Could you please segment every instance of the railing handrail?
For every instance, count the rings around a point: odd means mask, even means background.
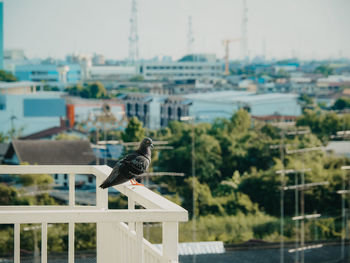
[[[69,222],[80,223],[112,222],[157,222],[161,221],[163,222],[186,221],[187,217],[186,213],[175,211],[167,211],[152,209],[141,209],[129,210],[125,209],[117,210],[94,209],[90,210],[81,210],[77,211],[73,210],[34,210],[28,213],[28,210],[18,210],[14,211],[8,210],[0,210],[0,224],[27,223],[39,223],[43,222],[54,223],[66,223],[69,217]]]
[[[112,170],[113,169],[106,165],[0,165],[0,174],[72,174],[91,174],[101,178],[103,180],[109,175]],[[187,214],[187,211],[180,206],[153,192],[145,187],[141,186],[133,186],[127,183],[120,185],[113,187],[123,194],[133,199],[134,201],[148,209],[161,209],[169,211],[173,210],[177,211],[181,211]],[[101,189],[97,188],[97,191],[108,191]]]

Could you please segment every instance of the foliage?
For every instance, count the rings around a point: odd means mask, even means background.
[[[310,127],[311,131],[319,137],[324,143],[328,141],[331,135],[335,135],[337,131],[346,130],[350,130],[350,114],[345,114],[341,116],[333,112],[326,112],[311,110],[305,110],[302,116],[297,119],[297,126],[306,126]]]
[[[9,137],[8,135],[2,132],[0,132],[0,143],[7,142],[8,141]]]
[[[0,70],[0,81],[9,82],[13,82],[17,81],[17,79],[12,73],[2,70]]]
[[[19,174],[21,175],[17,175],[17,183],[21,184],[24,186],[36,186],[40,188],[47,187],[53,184],[54,181],[51,175],[47,174]],[[21,165],[28,165],[28,163],[24,163],[21,163]]]
[[[138,142],[142,140],[145,136],[145,130],[143,127],[142,122],[141,122],[136,118],[138,117],[133,117],[131,118],[130,118],[127,126],[125,130],[122,134],[122,137],[123,141],[128,142]]]
[[[329,77],[327,76],[332,75],[334,70],[333,69],[333,68],[327,65],[322,65],[318,66],[315,70],[315,73],[319,73],[325,76],[325,77]]]
[[[144,77],[141,75],[137,75],[131,78],[130,79],[129,81],[134,82],[139,82],[144,80]]]
[[[108,98],[107,92],[102,83],[98,82],[92,82],[94,83],[90,83],[85,87],[79,84],[75,85],[76,86],[68,87],[66,90],[70,95],[75,96],[79,96],[85,98],[96,98],[94,99]]]
[[[340,110],[349,109],[350,107],[350,98],[342,97],[340,98],[338,98],[335,102],[332,107],[332,109],[336,110]]]
[[[309,96],[305,94],[301,94],[298,99],[298,102],[301,106],[303,110],[306,108],[313,108],[315,104],[315,103],[314,99]]]

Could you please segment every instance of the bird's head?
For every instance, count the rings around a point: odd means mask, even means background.
[[[152,150],[154,147],[153,142],[151,138],[146,137],[146,139],[145,137],[141,143],[141,146],[148,147],[150,147]]]

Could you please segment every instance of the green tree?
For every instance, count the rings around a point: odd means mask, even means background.
[[[142,140],[145,136],[145,130],[143,127],[142,122],[141,122],[136,118],[138,117],[133,117],[131,118],[130,118],[127,126],[125,130],[122,134],[122,137],[123,141],[128,142],[138,142]]]
[[[340,97],[342,98],[337,99],[334,104],[333,103],[332,109],[337,110],[349,109],[350,107],[350,98]]]
[[[328,76],[333,74],[333,68],[327,65],[322,65],[318,66],[315,70],[315,73],[319,73],[325,76],[325,77],[329,77]]]
[[[81,94],[84,89],[84,87],[80,84],[76,84],[78,85],[75,85],[71,87],[68,87],[64,90],[66,91],[70,94],[68,95],[77,96],[81,96]]]
[[[107,92],[102,83],[98,82],[94,82],[96,83],[92,83],[87,86],[86,88],[87,92],[88,90],[89,98],[98,98],[96,99],[102,98],[106,98],[107,96]]]
[[[2,70],[0,70],[0,81],[9,82],[13,82],[17,81],[17,79],[12,73]]]

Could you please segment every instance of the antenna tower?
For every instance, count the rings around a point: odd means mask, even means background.
[[[192,25],[192,16],[189,16],[188,19],[188,30],[187,39],[188,37],[187,42],[187,52],[188,54],[192,54],[193,52],[193,47],[194,39]]]
[[[134,63],[138,60],[139,56],[138,44],[139,36],[138,38],[137,19],[137,0],[132,0],[132,4],[130,20],[130,26],[129,45],[129,62],[133,64]]]
[[[245,60],[246,60],[249,58],[248,53],[248,44],[247,33],[248,15],[247,1],[245,0],[243,0],[243,7],[242,26],[242,35],[241,40],[242,38],[241,45],[242,59]]]

